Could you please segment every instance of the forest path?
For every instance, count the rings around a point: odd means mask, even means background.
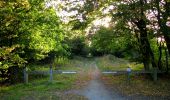
[[[101,60],[97,58],[92,58],[88,59],[82,59],[80,60],[84,63],[79,63],[82,65],[77,67],[83,68],[76,74],[80,74],[78,76],[78,81],[76,81],[71,90],[67,91],[64,92],[64,94],[74,95],[82,97],[79,99],[72,99],[75,100],[170,100],[169,97],[160,96],[154,95],[156,96],[150,95],[146,95],[142,93],[140,93],[138,89],[143,89],[140,87],[142,86],[135,83],[131,84],[128,84],[124,76],[122,80],[121,77],[120,78],[121,82],[120,80],[119,82],[119,77],[115,78],[103,75],[100,69],[102,70],[100,64],[104,64],[109,65],[106,60],[108,59],[101,59]],[[126,65],[129,62],[124,62],[124,60],[120,61],[122,59],[113,59],[115,65],[113,65],[114,67],[119,66],[118,63],[121,66],[122,63]],[[127,87],[130,89],[125,91],[133,91],[134,86],[136,88],[138,88],[131,94],[126,94],[123,89],[127,89]],[[145,88],[145,85],[149,84],[147,83],[146,83],[141,87]],[[118,84],[114,84],[114,80],[116,83],[118,80]],[[141,79],[139,79],[136,81],[134,79],[134,83]],[[102,62],[103,60],[104,62],[104,63]],[[141,81],[137,82],[139,83]],[[70,100],[70,99],[71,98],[67,99]],[[99,63],[100,62],[102,63]]]
[[[103,83],[100,79],[101,73],[97,66],[95,61],[91,61],[89,62],[90,66],[89,64],[90,67],[87,70],[87,72],[90,76],[91,78],[90,79],[92,80],[88,81],[88,82],[85,86],[77,90],[74,90],[70,93],[77,94],[83,96],[89,100],[122,100],[126,99],[124,98],[117,92],[112,90],[113,91],[109,91],[109,90]]]

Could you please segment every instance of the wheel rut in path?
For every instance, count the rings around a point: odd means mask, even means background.
[[[83,96],[89,100],[124,100],[125,98],[121,96],[118,92],[114,91],[109,91],[100,79],[100,72],[95,62],[96,61],[93,61],[89,64],[93,64],[89,66],[91,66],[88,70],[89,74],[91,75],[91,79],[86,86],[78,90],[74,91],[74,94],[82,95]]]

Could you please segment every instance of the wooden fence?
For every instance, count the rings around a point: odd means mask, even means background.
[[[154,69],[155,70],[149,71],[143,71],[145,70],[139,71],[129,71],[131,72],[123,71],[111,71],[101,72],[104,74],[109,74],[116,75],[127,74],[128,78],[130,78],[130,74],[151,74],[153,78],[154,81],[157,81],[157,74],[160,73],[165,73],[165,71],[162,71]]]
[[[53,70],[51,66],[49,69],[49,71],[28,71],[26,67],[24,69],[24,82],[27,83],[28,83],[28,80],[29,74],[36,74],[49,75],[49,82],[52,82],[53,80],[53,74],[75,74],[78,72],[74,71],[65,71],[57,70]],[[126,74],[128,78],[129,81],[130,79],[130,75],[133,74],[151,74],[153,78],[154,81],[157,81],[157,74],[160,73],[165,73],[165,71],[162,71],[154,69],[155,70],[149,71],[143,71],[145,70],[141,71],[110,71],[102,72],[102,74],[108,74],[117,75]]]
[[[78,72],[74,71],[65,71],[57,70],[53,70],[51,66],[49,69],[49,71],[35,71],[37,70],[33,71],[27,71],[29,70],[25,67],[23,72],[24,74],[24,82],[27,83],[28,83],[29,79],[28,81],[29,78],[28,78],[30,74],[35,74],[39,75],[37,74],[44,75],[49,75],[49,82],[52,82],[53,80],[53,74],[75,74]]]

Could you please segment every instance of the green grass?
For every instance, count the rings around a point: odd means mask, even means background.
[[[43,98],[49,100],[50,100],[50,96],[51,97],[55,99],[59,98],[60,95],[55,93],[66,90],[71,88],[73,84],[77,79],[78,78],[76,74],[75,75],[71,75],[57,74],[59,75],[54,75],[54,79],[52,83],[49,82],[49,78],[47,77],[34,80],[30,80],[28,84],[16,84],[18,85],[6,86],[2,87],[1,86],[0,93],[1,100],[18,100],[24,98],[30,98],[30,99],[31,100],[31,98],[37,99]]]
[[[166,76],[159,77],[158,81],[156,82],[153,81],[150,76],[144,75],[132,75],[131,78],[130,83],[127,82],[127,76],[125,75],[114,76],[112,75],[106,75],[101,78],[104,80],[105,84],[109,85],[109,87],[114,89],[114,90],[116,89],[126,95],[138,95],[153,96],[157,96],[166,97],[164,96],[170,97],[170,81],[167,76],[167,79]]]
[[[58,66],[57,65],[55,69],[60,70],[71,70],[80,71],[84,71],[88,70],[89,67],[91,67],[91,62],[95,59],[90,59],[76,56],[76,57],[73,58],[75,59],[70,59],[69,61],[65,62],[65,64]]]
[[[89,68],[90,63],[89,65],[90,60],[86,58],[76,56],[76,57],[73,58],[75,59],[66,59],[66,61],[62,61],[62,64],[60,61],[57,65],[57,61],[59,60],[56,60],[56,61],[52,66],[54,70],[61,70],[65,71],[63,70],[71,71],[69,70],[76,71],[81,71],[87,68],[88,66]],[[31,64],[27,67],[29,67],[29,71],[33,70],[44,71],[49,71],[50,65],[50,64],[43,65],[39,64],[40,65],[36,64]]]
[[[130,62],[129,63],[129,64],[132,70],[144,70],[144,67],[142,63]]]
[[[144,69],[143,64],[138,63],[134,62],[130,62],[127,60],[119,58],[116,57],[111,55],[106,55],[108,56],[99,57],[101,58],[96,58],[96,62],[101,71],[111,71],[122,70],[126,70],[127,68],[128,67],[129,67],[133,70],[142,70]]]
[[[162,97],[166,96],[170,97],[170,84],[169,75],[160,76],[159,75],[157,83],[156,81],[155,83],[150,75],[146,75],[142,74],[142,75],[131,74],[131,79],[129,84],[127,80],[127,75],[125,74],[123,75],[116,75],[118,76],[110,75],[102,75],[103,82],[115,91],[115,89],[116,89],[126,95],[137,95],[154,96],[162,96]],[[128,66],[133,70],[144,70],[143,64],[134,62],[130,62],[127,60],[122,59],[118,58],[115,57],[111,55],[107,55],[96,59],[97,64],[100,69],[100,70],[104,71],[108,71],[125,70]]]
[[[26,67],[30,70],[29,71],[33,70],[44,71],[45,71],[49,70],[50,64],[44,64],[46,65],[38,64],[30,64]]]
[[[83,100],[83,98],[76,95],[64,95],[63,92],[69,90],[73,88],[78,88],[75,85],[77,81],[81,81],[80,79],[84,80],[88,80],[88,77],[81,76],[78,74],[54,74],[53,79],[53,83],[49,82],[49,75],[29,75],[29,82],[28,84],[24,84],[22,83],[14,85],[8,86],[1,86],[0,90],[0,94],[1,100],[57,100],[63,98],[63,99],[66,98],[66,99],[70,98],[80,100],[80,99]],[[63,63],[59,66],[53,66],[53,69],[60,70],[67,70],[82,71],[88,69],[89,65],[89,60],[81,57],[75,57],[77,58],[70,60],[66,60],[68,61]],[[35,68],[32,70],[43,71],[49,71],[49,64],[44,65],[40,65],[33,64],[29,65],[33,67],[30,68]],[[72,96],[70,97],[67,96]],[[30,70],[31,72],[31,69]]]
[[[19,84],[8,86],[1,86],[0,90],[0,94],[1,100],[59,100],[57,99],[62,100],[60,99],[65,100],[65,97],[67,98],[66,100],[68,100],[68,98],[72,98],[72,100],[83,100],[82,97],[78,97],[73,95],[64,95],[63,93],[68,90],[78,88],[87,83],[90,77],[86,74],[91,66],[94,66],[94,60],[95,60],[100,70],[105,71],[110,70],[108,71],[121,70],[126,70],[127,66],[129,66],[134,70],[142,70],[143,68],[142,64],[138,64],[134,62],[130,62],[110,55],[93,59],[89,59],[80,57],[76,57],[73,59],[63,63],[59,66],[55,66],[52,68],[59,70],[68,70],[83,71],[83,74],[55,74],[53,77],[53,81],[51,84],[49,81],[49,76],[47,75],[30,75],[29,78],[29,83],[27,84]],[[111,87],[115,88],[116,87],[119,91],[123,91],[124,94],[131,95],[136,93],[139,94],[145,95],[162,96],[169,96],[170,90],[170,84],[169,86],[170,81],[165,78],[166,79],[159,79],[157,83],[153,82],[150,78],[146,78],[143,76],[138,76],[132,75],[131,77],[131,81],[130,86],[127,82],[126,77],[125,75],[116,76],[110,75],[105,75],[101,77],[104,81],[106,85],[107,84]],[[34,69],[36,70],[43,71],[47,71],[49,70],[49,66],[48,64],[46,65],[31,65],[36,68]],[[70,97],[67,96],[72,96]]]

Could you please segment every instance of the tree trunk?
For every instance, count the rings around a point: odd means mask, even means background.
[[[170,29],[168,30],[163,33],[164,35],[165,40],[169,54],[170,54],[170,35],[168,35],[169,33],[167,32],[170,32]],[[166,27],[167,27],[167,26],[166,25]],[[166,33],[165,34],[165,32],[166,32]]]
[[[158,66],[159,70],[163,69],[162,68],[162,60],[161,62],[162,56],[162,48],[160,44],[159,47],[159,53]]]
[[[170,36],[169,31],[170,33],[170,26],[169,28],[166,24],[168,20],[168,18],[170,15],[170,2],[166,1],[165,0],[165,5],[164,6],[165,12],[163,12],[162,13],[161,8],[159,3],[162,2],[160,0],[156,0],[155,3],[156,3],[156,7],[158,12],[157,18],[159,27],[160,27],[160,31],[163,33],[165,40],[168,50],[168,51],[170,55]],[[162,17],[164,18],[161,18]]]
[[[141,20],[138,20],[138,22],[135,22],[135,23],[140,31],[140,47],[143,58],[143,62],[145,70],[149,70],[149,66],[151,62],[152,63],[152,67],[156,67],[156,65],[154,55],[150,46],[150,45],[149,41],[147,37],[146,23],[143,19],[139,19]]]
[[[150,67],[149,66],[152,61],[152,67],[156,67],[155,58],[154,60],[154,55],[150,46],[150,44],[147,36],[146,23],[144,19],[146,18],[145,14],[144,13],[144,4],[147,2],[144,0],[140,0],[140,17],[136,19],[138,20],[134,22],[138,28],[140,32],[140,43],[139,41],[140,45],[140,49],[143,57],[143,62],[145,70],[149,70]]]
[[[169,66],[168,59],[168,53],[166,47],[165,49],[165,53],[166,59],[165,64],[166,62],[166,71],[168,74],[169,69],[168,64]]]

